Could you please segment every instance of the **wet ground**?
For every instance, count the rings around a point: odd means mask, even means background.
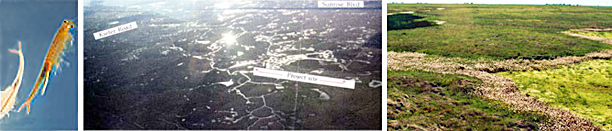
[[[435,22],[424,20],[420,20],[426,17],[424,17],[412,14],[414,12],[410,12],[408,13],[403,13],[393,14],[387,15],[388,23],[387,21],[388,29],[389,30],[412,29],[416,28],[434,26],[437,24]]]
[[[316,9],[316,1],[267,1],[249,2],[239,1],[224,3],[198,0],[185,2],[143,1],[114,5],[121,2],[106,1],[102,2],[94,1],[86,2],[85,9],[85,47],[85,129],[382,129],[381,103],[381,16],[380,1],[366,1],[366,9]],[[356,80],[356,89],[349,89],[253,76],[252,67],[259,67],[331,77]],[[137,29],[98,40],[94,40],[92,33],[130,22],[137,22]]]

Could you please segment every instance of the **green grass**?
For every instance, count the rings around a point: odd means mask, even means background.
[[[498,102],[482,100],[479,97],[468,94],[474,91],[474,87],[482,83],[477,79],[461,75],[447,75],[414,71],[402,72],[388,70],[388,97],[392,102],[388,102],[388,113],[389,129],[398,130],[413,130],[416,128],[428,128],[426,129],[438,128],[444,130],[517,130],[525,129],[532,130],[537,130],[537,124],[548,119],[535,113],[530,113],[514,112],[507,109],[507,105]]]
[[[612,60],[592,60],[569,66],[563,66],[552,69],[540,71],[516,72],[505,72],[496,74],[511,78],[517,83],[521,92],[551,104],[552,106],[570,110],[593,121],[608,130],[612,130]]]
[[[605,38],[612,39],[612,31],[588,31],[574,30],[570,30],[570,32],[583,35],[588,36],[593,36]]]
[[[530,5],[462,5],[440,4],[436,5],[428,4],[388,4],[388,13],[410,11],[431,17],[436,20],[447,21],[443,25],[409,29],[388,31],[388,50],[393,51],[406,51],[419,52],[449,57],[500,59],[510,59],[514,58],[529,59],[550,59],[563,56],[582,56],[588,53],[608,49],[612,49],[612,45],[605,44],[600,42],[566,35],[559,32],[572,29],[591,28],[612,28],[612,7],[586,7],[564,6]],[[435,8],[446,8],[439,11]]]

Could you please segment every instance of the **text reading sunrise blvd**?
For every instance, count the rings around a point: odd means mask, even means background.
[[[364,7],[364,5],[363,1],[319,1],[318,3],[318,7],[323,8],[355,8]]]

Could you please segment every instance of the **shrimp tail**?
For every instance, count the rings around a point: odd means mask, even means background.
[[[17,54],[21,54],[22,50],[21,46],[21,42],[19,40],[18,44],[19,46],[18,50],[9,49],[10,52]]]
[[[27,108],[27,112],[29,115],[30,110],[30,106],[33,100],[38,92],[41,92],[41,95],[44,94],[44,89],[45,91],[48,82],[52,66],[50,65],[52,64],[45,63],[45,64],[41,70],[34,86],[34,87],[29,95],[29,96],[27,99],[21,106],[18,110],[19,111],[20,111],[25,107]]]
[[[19,51],[11,49],[8,50],[12,53],[19,54]]]
[[[30,108],[31,101],[26,101],[26,103],[22,104],[20,108],[19,108],[17,112],[20,112],[24,106],[25,107],[26,107],[27,112],[26,112],[29,116]]]

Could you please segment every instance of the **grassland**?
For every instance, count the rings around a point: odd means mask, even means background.
[[[498,102],[481,100],[481,98],[470,94],[476,86],[482,83],[480,80],[474,78],[461,75],[446,75],[435,73],[430,73],[415,71],[388,71],[388,115],[389,129],[394,130],[415,130],[419,129],[430,130],[531,130],[538,130],[538,123],[545,122],[547,118],[535,113],[516,113],[503,107],[505,105]]]
[[[573,29],[594,28],[610,28],[612,24],[612,7],[587,7],[540,5],[443,5],[421,4],[388,4],[388,13],[392,13],[412,11],[413,15],[424,16],[432,16],[427,19],[436,19],[447,22],[438,26],[433,26],[403,30],[388,30],[388,51],[404,51],[417,52],[448,57],[481,58],[498,60],[503,59],[552,59],[564,56],[582,56],[588,53],[608,49],[612,49],[612,45],[602,44],[601,42],[575,37],[569,37],[561,32]]]
[[[547,102],[553,106],[564,109],[568,109],[575,113],[579,114],[597,123],[601,126],[608,130],[612,130],[612,60],[593,60],[577,64],[566,66],[560,66],[553,69],[538,71],[537,70],[524,72],[505,72],[496,74],[511,78],[517,83],[521,92],[529,96],[535,97],[539,100]]]
[[[573,29],[569,31],[569,32],[581,35],[590,36],[598,37],[603,38],[612,39],[612,29],[604,30],[587,30],[581,29],[583,30],[577,29]]]
[[[388,4],[388,20],[403,20],[396,14],[408,14],[415,17],[413,21],[446,21],[441,24],[426,26],[414,26],[410,21],[395,25],[397,29],[388,30],[388,51],[387,61],[389,73],[388,86],[389,102],[389,127],[393,129],[415,129],[422,128],[432,130],[462,130],[473,129],[510,130],[535,129],[525,125],[536,125],[539,130],[610,130],[612,91],[610,90],[611,76],[612,40],[609,36],[612,29],[612,7],[587,7],[540,5],[441,5],[419,4]],[[471,101],[471,103],[449,108],[444,103]],[[453,121],[455,117],[478,123],[474,125]],[[480,113],[451,112],[452,110],[480,110]],[[489,119],[481,114],[503,117],[498,119]],[[524,126],[512,126],[512,123],[522,123]],[[503,115],[510,110],[516,115]],[[437,112],[442,107],[447,111]],[[499,121],[513,121],[508,124]]]

